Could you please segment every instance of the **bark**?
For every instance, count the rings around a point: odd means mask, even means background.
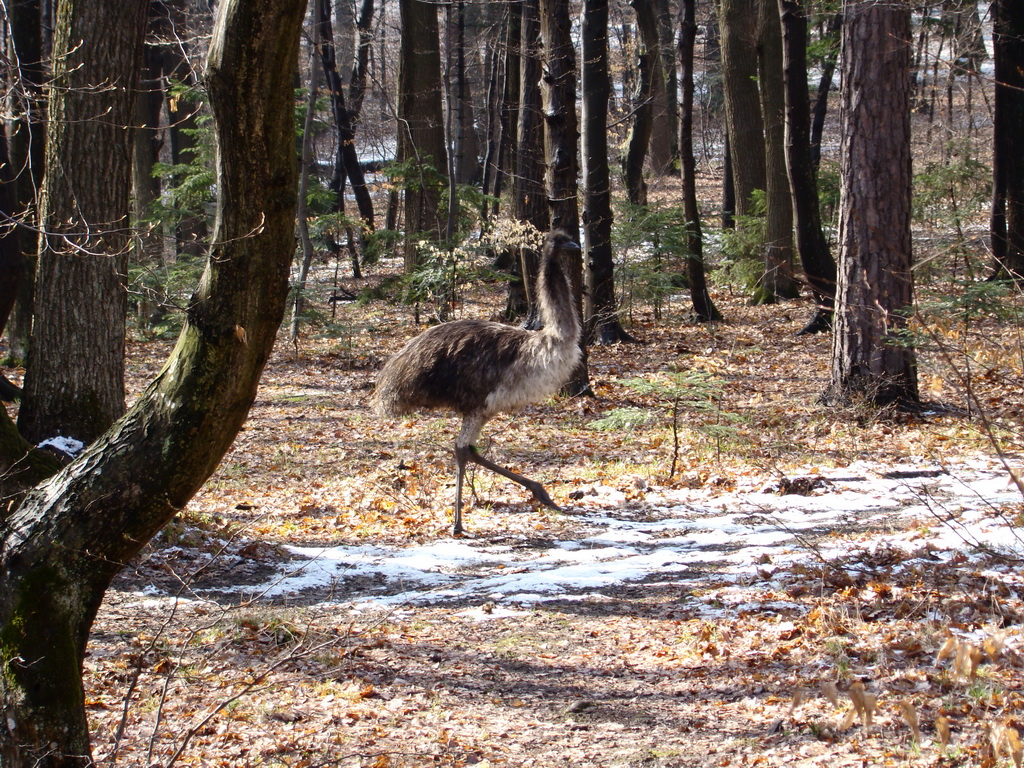
[[[602,344],[632,340],[620,324],[614,286],[614,262],[612,246],[612,219],[607,120],[609,95],[611,88],[608,60],[608,0],[586,0],[583,9],[582,32],[582,153],[584,168],[584,249],[586,256],[585,336],[596,339]]]
[[[283,314],[294,235],[296,165],[292,92],[304,3],[298,0],[228,0],[220,6],[205,77],[218,135],[218,214],[213,247],[207,269],[187,311],[186,324],[168,364],[125,416],[56,477],[31,491],[16,509],[0,512],[0,661],[5,666],[0,679],[0,761],[6,768],[88,766],[91,762],[81,674],[88,633],[109,581],[186,503],[210,474],[229,447],[248,412]]]
[[[910,146],[910,9],[903,2],[877,3],[872,0],[846,0],[842,43],[843,81],[841,96],[842,146],[841,150],[840,257],[832,356],[832,378],[825,400],[841,403],[860,396],[873,403],[912,406],[919,401],[914,351],[900,339],[913,299],[910,205],[912,180]]]
[[[784,35],[784,73],[786,104],[786,129],[785,148],[795,224],[797,250],[816,305],[814,315],[800,333],[805,334],[830,329],[835,297],[836,266],[821,224],[815,166],[811,153],[809,93],[806,74],[807,18],[800,0],[778,0]]]
[[[579,172],[577,159],[578,131],[576,112],[576,74],[575,53],[572,42],[569,0],[541,0],[539,7],[545,66],[542,81],[542,104],[544,123],[544,143],[546,163],[545,188],[552,229],[560,229],[577,242],[579,238],[578,181]],[[581,361],[565,386],[565,391],[573,396],[591,393],[587,368],[586,342],[581,333]],[[578,312],[582,319],[582,254],[571,259],[568,267]]]
[[[759,10],[758,82],[765,137],[766,200],[764,257],[765,271],[759,290],[755,292],[755,303],[773,303],[780,299],[796,298],[800,293],[793,272],[793,213],[785,154],[785,95],[783,77],[783,40],[777,0],[758,0]]]
[[[436,5],[415,0],[399,0],[402,35],[399,68],[398,119],[398,158],[408,167],[405,180],[405,268],[410,274],[419,265],[415,241],[423,237],[439,240],[443,225],[439,210],[441,191],[447,184],[447,151],[445,146],[438,16]]]
[[[702,244],[702,235],[696,188],[696,165],[693,147],[694,51],[697,28],[695,16],[696,0],[681,0],[681,21],[678,47],[680,66],[681,99],[679,148],[680,153],[683,211],[687,226],[687,269],[690,286],[691,301],[696,319],[700,322],[719,321],[723,319],[708,291],[704,266]]]
[[[1024,279],[1024,155],[1017,144],[1024,133],[1024,4],[1010,0],[997,0],[992,6],[994,18],[994,39],[995,87],[993,123],[993,199],[990,222],[991,243],[995,264],[994,276],[1010,276],[1019,281]]]
[[[83,1],[60,3],[54,39],[54,66],[47,135],[47,170],[40,206],[40,219],[44,229],[39,241],[33,337],[18,428],[32,443],[61,433],[90,443],[124,412],[124,331],[127,302],[125,279],[128,259],[134,112],[148,8],[146,0],[106,0],[102,3]]]

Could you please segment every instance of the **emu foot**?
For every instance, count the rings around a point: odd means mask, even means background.
[[[541,484],[534,481],[529,481],[529,485],[524,486],[531,491],[535,499],[545,506],[558,511],[562,511],[560,506],[555,503]]]

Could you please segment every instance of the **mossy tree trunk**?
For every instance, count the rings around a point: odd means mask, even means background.
[[[188,502],[228,450],[251,406],[284,309],[294,238],[296,172],[293,88],[304,0],[227,0],[220,5],[205,76],[218,139],[218,210],[212,250],[203,278],[186,311],[186,324],[167,364],[136,404],[74,462],[26,495],[20,506],[0,513],[0,701],[0,762],[5,768],[85,766],[91,763],[82,681],[83,656],[90,628],[111,577]]]

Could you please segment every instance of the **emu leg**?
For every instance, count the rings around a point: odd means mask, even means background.
[[[457,466],[457,485],[454,515],[454,522],[453,535],[460,535],[464,533],[461,517],[462,505],[462,490],[465,473],[465,468],[468,450],[460,446],[456,446],[455,451],[455,455]]]
[[[560,510],[540,483],[513,472],[482,456],[473,445],[456,448],[456,458],[462,468],[467,460],[469,460],[521,485],[532,492],[533,496],[542,504],[556,510]]]

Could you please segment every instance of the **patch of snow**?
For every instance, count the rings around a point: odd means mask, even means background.
[[[84,442],[65,436],[55,436],[57,437],[48,438],[39,443],[36,447],[41,449],[50,448],[71,456],[75,456],[83,450],[85,446]]]
[[[650,489],[644,502],[627,502],[623,493],[598,485],[572,509],[582,533],[578,538],[552,541],[550,549],[449,539],[413,546],[348,546],[325,548],[289,547],[299,559],[253,592],[268,597],[325,596],[358,609],[402,605],[494,603],[489,614],[477,608],[466,609],[479,620],[514,616],[517,608],[555,600],[608,600],[601,591],[638,583],[679,592],[681,606],[706,618],[755,610],[788,616],[805,608],[784,599],[782,569],[803,565],[816,566],[820,559],[897,551],[914,561],[941,562],[964,556],[970,559],[979,546],[1024,549],[1022,537],[996,511],[999,506],[1021,501],[1020,494],[997,463],[974,461],[951,467],[920,464],[891,468],[862,463],[818,474],[829,482],[826,491],[810,496],[770,494],[754,488],[734,490]],[[1024,576],[992,567],[986,574],[995,581],[1021,586]],[[697,586],[706,591],[699,597],[690,597]]]

